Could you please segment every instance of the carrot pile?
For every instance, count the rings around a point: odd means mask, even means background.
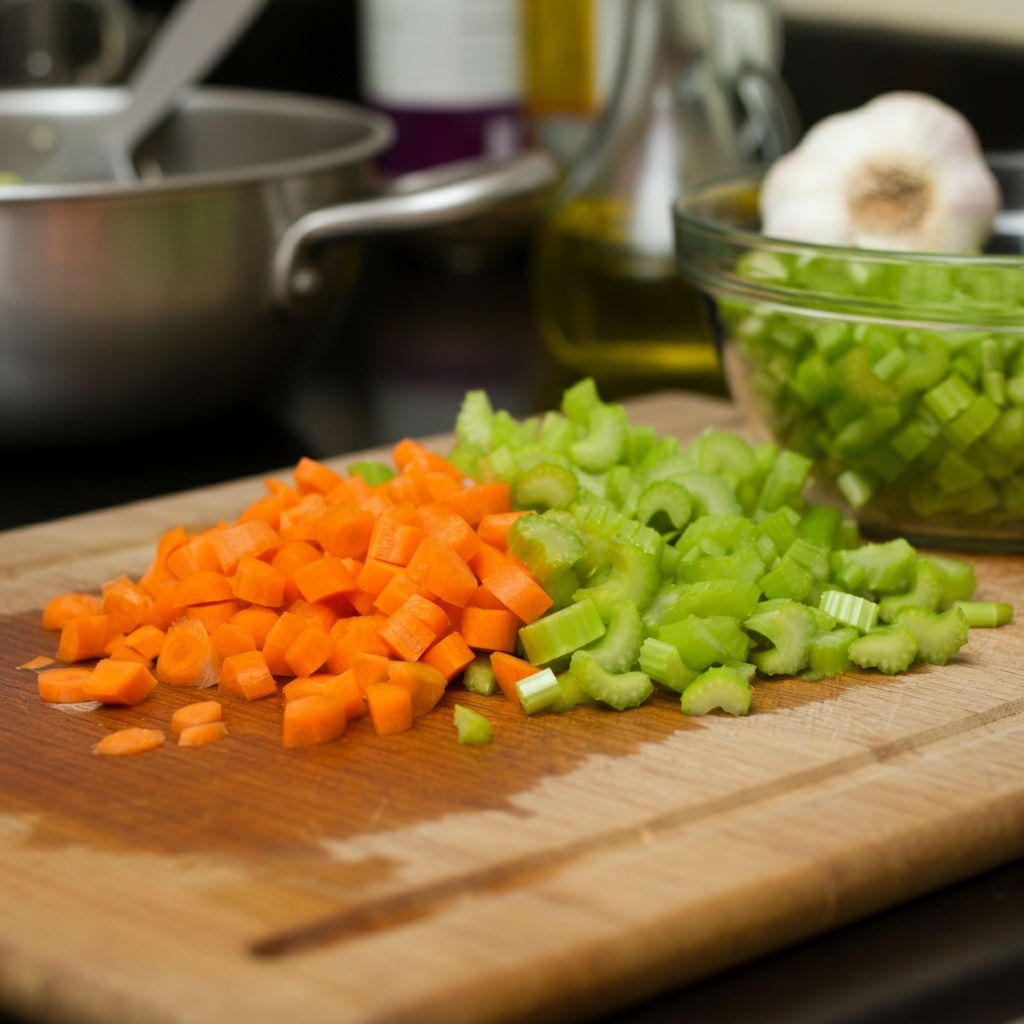
[[[345,478],[312,459],[302,458],[294,472],[294,485],[268,479],[266,495],[247,508],[238,519],[190,537],[180,525],[160,538],[153,562],[137,584],[124,575],[104,585],[101,596],[67,593],[50,600],[43,613],[43,627],[60,632],[57,660],[68,664],[99,659],[93,667],[61,667],[39,673],[40,696],[51,703],[94,700],[113,705],[136,705],[157,686],[219,687],[221,693],[250,701],[278,694],[278,681],[285,678],[282,745],[300,747],[331,741],[344,733],[348,721],[367,712],[378,735],[403,732],[438,703],[447,685],[481,652],[491,652],[496,678],[506,692],[535,668],[513,656],[519,629],[543,615],[553,603],[526,566],[508,553],[505,540],[512,523],[525,512],[513,512],[507,483],[473,484],[457,467],[413,441],[404,439],[392,452],[398,474],[373,486],[358,474]],[[171,726],[183,746],[209,743],[226,734],[217,700],[181,708]],[[120,754],[150,749],[164,740],[160,730],[127,729],[107,736],[95,751]],[[35,659],[24,667],[41,667],[45,659]]]

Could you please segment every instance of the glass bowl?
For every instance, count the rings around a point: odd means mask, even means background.
[[[757,204],[763,169],[736,173],[692,188],[679,197],[675,209],[678,269],[706,295],[730,390],[758,434],[814,459],[812,495],[855,515],[868,533],[903,536],[919,542],[987,550],[1024,550],[1024,258],[1020,255],[930,255],[829,247],[769,239],[759,234]]]

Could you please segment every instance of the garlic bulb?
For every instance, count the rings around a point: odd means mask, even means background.
[[[984,161],[974,131],[961,114],[928,95],[905,92],[886,93],[854,111],[828,117],[813,127],[795,150],[776,161],[765,178],[760,199],[763,233],[770,237],[830,245],[922,252],[966,252],[979,249],[988,237],[1001,202],[997,182]]]

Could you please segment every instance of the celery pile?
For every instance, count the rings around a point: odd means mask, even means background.
[[[1009,606],[971,602],[976,583],[972,566],[947,557],[920,557],[905,540],[861,545],[857,524],[829,506],[808,504],[801,495],[812,466],[811,459],[768,443],[752,447],[734,435],[709,429],[683,451],[675,437],[657,438],[652,427],[629,425],[623,407],[603,403],[589,378],[567,390],[561,409],[518,424],[506,411],[494,412],[484,391],[469,392],[458,416],[452,462],[480,482],[508,482],[515,507],[540,513],[518,519],[508,534],[509,551],[528,566],[555,603],[548,615],[519,630],[521,652],[541,671],[518,684],[527,713],[597,702],[619,710],[643,703],[653,692],[652,680],[679,693],[683,712],[700,715],[717,708],[738,716],[747,713],[754,676],[802,674],[807,681],[837,675],[856,665],[895,674],[916,661],[944,665],[967,640],[969,625],[995,625],[1010,620]],[[485,681],[473,677],[471,689],[484,693]]]

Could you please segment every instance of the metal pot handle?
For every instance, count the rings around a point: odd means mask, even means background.
[[[388,194],[366,200],[345,203],[310,212],[291,225],[279,240],[272,266],[272,296],[276,305],[285,311],[292,306],[294,295],[303,289],[296,287],[296,259],[303,246],[317,242],[392,233],[448,225],[472,218],[504,201],[533,194],[553,183],[560,172],[556,160],[546,152],[533,151],[508,159],[499,160],[487,159],[464,161],[408,176],[398,181]]]

